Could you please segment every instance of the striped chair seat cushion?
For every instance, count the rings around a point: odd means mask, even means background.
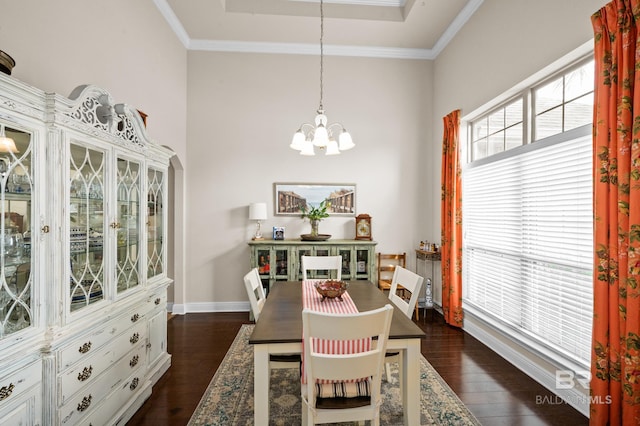
[[[351,382],[321,383],[316,383],[315,388],[317,398],[343,398],[366,397],[370,396],[371,392],[370,387],[370,379],[366,379],[361,381]]]

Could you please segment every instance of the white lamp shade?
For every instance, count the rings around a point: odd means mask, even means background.
[[[0,125],[0,152],[11,153],[18,153],[18,150],[15,144],[14,140],[6,136],[5,131],[5,127]]]
[[[305,136],[301,130],[298,130],[294,135],[291,144],[290,143],[290,148],[297,150],[302,150],[304,142],[305,142]]]
[[[319,147],[323,147],[327,146],[329,140],[328,133],[327,129],[323,125],[319,125],[316,129],[314,134],[313,143],[314,145]]]
[[[252,203],[249,207],[249,220],[267,220],[267,207],[266,203]]]
[[[313,142],[309,141],[305,141],[302,148],[300,152],[300,155],[311,156],[315,155]]]
[[[335,155],[340,154],[340,152],[338,148],[338,143],[334,140],[336,139],[330,139],[327,146],[325,155]]]
[[[342,151],[350,149],[354,147],[355,146],[350,135],[347,131],[344,131],[340,134],[339,139],[339,149]]]
[[[8,153],[9,152],[14,153],[18,153],[18,150],[13,139],[6,137],[0,137],[0,152]]]

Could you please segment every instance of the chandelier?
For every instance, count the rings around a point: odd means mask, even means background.
[[[314,147],[324,150],[326,155],[334,155],[338,154],[342,151],[350,149],[355,146],[350,135],[341,123],[334,123],[328,124],[328,120],[323,107],[323,45],[324,23],[323,0],[320,0],[320,99],[319,106],[315,120],[315,125],[308,123],[303,123],[295,133],[289,148],[300,151],[300,155],[306,155],[310,156],[315,155]]]

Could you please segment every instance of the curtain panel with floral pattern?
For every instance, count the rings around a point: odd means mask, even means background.
[[[462,198],[461,171],[459,156],[459,142],[460,110],[455,110],[443,118],[444,130],[442,153],[441,203],[441,254],[442,276],[442,306],[445,320],[448,324],[459,327],[463,325],[462,292]]]
[[[593,132],[594,178],[594,304],[590,423],[594,425],[623,425],[640,424],[640,83],[640,50],[637,42],[640,8],[637,0],[613,0],[591,16],[594,33],[594,50],[596,69]]]

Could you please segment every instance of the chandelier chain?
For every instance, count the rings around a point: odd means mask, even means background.
[[[323,111],[323,44],[324,24],[323,1],[324,0],[320,0],[320,15],[321,19],[320,26],[320,98],[319,111]]]

